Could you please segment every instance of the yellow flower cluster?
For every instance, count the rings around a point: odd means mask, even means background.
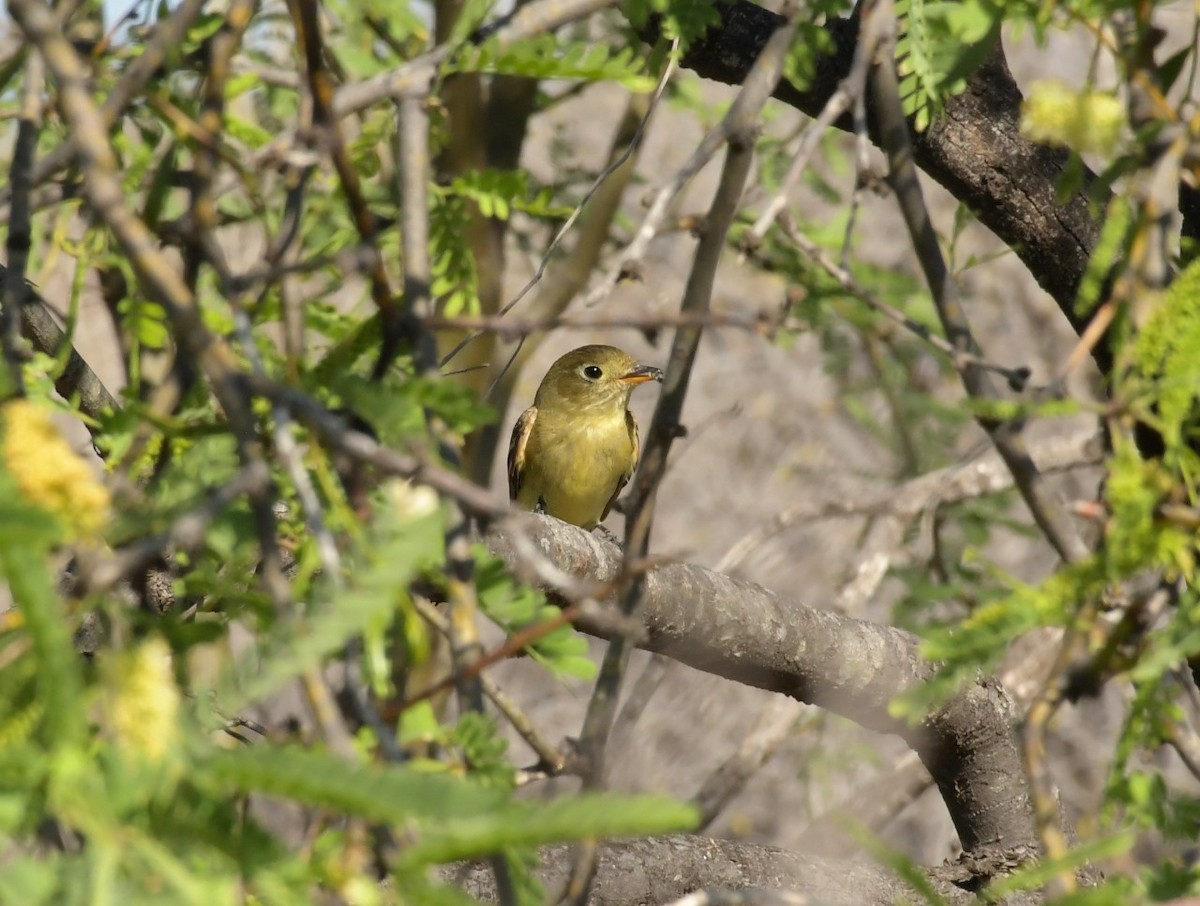
[[[110,687],[109,708],[110,726],[117,745],[126,752],[139,755],[151,762],[158,763],[174,748],[178,732],[177,717],[181,699],[172,668],[171,651],[162,639],[151,639],[111,663],[108,676]]]
[[[1119,99],[1110,93],[1095,91],[1076,91],[1063,83],[1052,80],[1043,80],[1034,83],[1022,105],[1020,130],[1033,141],[1066,146],[1080,153],[1111,154],[1122,134],[1126,122],[1124,109]]]
[[[17,399],[0,406],[0,420],[3,424],[3,458],[21,493],[30,502],[62,518],[76,536],[85,538],[98,534],[107,523],[110,507],[110,495],[88,466],[70,447],[58,431],[45,409],[27,400]]]

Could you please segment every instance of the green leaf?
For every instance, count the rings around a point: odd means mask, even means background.
[[[261,646],[265,656],[260,672],[240,682],[236,674],[224,676],[218,698],[226,709],[235,710],[274,691],[285,682],[319,666],[327,658],[342,649],[345,644],[394,612],[410,581],[442,558],[443,516],[440,508],[423,514],[404,513],[393,499],[378,505],[371,532],[347,559],[347,587],[330,600],[316,604],[306,620],[274,626]],[[404,486],[396,484],[397,493]]]
[[[913,117],[916,131],[923,131],[942,108],[946,99],[964,90],[968,78],[990,53],[999,37],[1004,13],[1003,5],[993,0],[964,0],[960,3],[941,0],[896,0],[895,9],[900,31],[896,48],[899,70],[901,74],[901,97],[906,115]]]
[[[614,51],[604,43],[566,42],[552,35],[540,35],[504,48],[494,41],[486,41],[479,45],[466,47],[448,63],[446,69],[451,72],[479,72],[522,76],[535,79],[555,79],[591,82],[615,82],[636,93],[643,93],[653,90],[656,80],[645,73],[643,62],[630,46]]]
[[[483,786],[470,779],[443,773],[436,774],[402,765],[380,766],[350,763],[334,755],[293,747],[280,747],[264,744],[230,751],[215,751],[197,762],[198,780],[216,790],[231,790],[242,793],[264,793],[373,820],[399,823],[418,819],[442,821],[489,812],[502,806],[508,799],[507,791]]]
[[[465,198],[454,193],[435,190],[432,194],[432,207],[430,213],[430,248],[433,259],[431,292],[446,315],[475,314],[479,312],[478,281],[474,255],[468,238],[470,218]]]
[[[87,727],[82,695],[83,687],[79,658],[73,649],[70,626],[62,601],[56,593],[42,552],[35,548],[13,544],[0,546],[0,565],[7,580],[15,605],[22,614],[37,663],[37,688],[45,706],[44,725],[53,744],[64,747],[82,744],[86,737]]]
[[[544,594],[517,582],[511,575],[505,563],[480,545],[474,547],[476,563],[475,577],[480,607],[483,613],[511,634],[531,626],[550,621],[560,616],[562,611],[547,603]],[[535,639],[526,650],[542,664],[555,673],[589,679],[595,675],[595,666],[588,656],[587,641],[571,625],[563,625]]]
[[[692,43],[700,38],[712,27],[720,24],[721,20],[716,4],[722,0],[647,0],[630,0],[622,7],[636,29],[647,23],[651,15],[658,15],[661,36],[668,42],[679,39],[681,53]]]
[[[147,227],[153,230],[158,228],[160,218],[168,197],[172,189],[172,183],[175,176],[178,151],[178,145],[172,143],[163,155],[154,172],[154,176],[146,195],[143,217]]]
[[[255,123],[242,117],[227,115],[225,122],[226,133],[253,150],[260,149],[271,141],[274,136],[267,130]]]
[[[59,885],[68,859],[64,854],[52,852],[24,856],[14,852],[5,864],[4,871],[0,873],[0,902],[35,906],[62,903],[59,892]]]
[[[514,802],[490,814],[450,821],[426,828],[417,841],[403,852],[399,861],[401,867],[421,863],[441,864],[480,857],[512,847],[537,846],[560,841],[671,833],[695,829],[699,819],[697,807],[659,796],[638,796],[607,794],[584,794],[547,803]]]
[[[1188,436],[1195,428],[1200,401],[1200,380],[1197,375],[1196,362],[1200,360],[1200,262],[1193,262],[1171,285],[1136,338],[1135,351],[1138,374],[1152,382],[1161,433],[1170,453],[1180,457],[1188,457]]]

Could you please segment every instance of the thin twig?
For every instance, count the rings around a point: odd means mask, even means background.
[[[783,696],[776,696],[763,711],[756,726],[742,741],[735,752],[708,775],[692,798],[692,802],[700,809],[701,817],[697,832],[704,833],[724,809],[741,791],[758,770],[770,760],[792,733],[799,718],[807,708],[802,702]]]
[[[877,48],[870,35],[863,34],[857,43],[850,72],[831,95],[818,117],[807,125],[799,140],[791,163],[775,194],[745,236],[743,241],[752,246],[761,242],[770,226],[786,206],[788,193],[800,178],[826,129],[836,121],[853,105],[858,106],[864,97],[867,74]]]
[[[1030,372],[1026,366],[1008,367],[986,360],[976,351],[970,351],[954,345],[859,283],[849,271],[839,264],[823,249],[798,230],[787,211],[779,213],[777,220],[785,236],[800,250],[819,266],[843,288],[893,323],[903,328],[948,357],[955,370],[962,374],[969,368],[992,372],[1004,378],[1012,387],[1023,387],[1027,384]]]
[[[548,776],[555,776],[561,772],[565,764],[564,754],[545,739],[529,717],[503,690],[500,685],[484,673],[479,673],[480,684],[485,695],[491,700],[540,759],[538,769],[546,771]],[[412,600],[416,611],[436,629],[449,639],[451,631],[449,620],[429,602],[415,595]]]
[[[585,330],[628,328],[642,331],[674,327],[690,326],[743,329],[770,338],[781,325],[780,320],[775,312],[762,311],[748,314],[716,312],[690,313],[636,314],[598,317],[591,315],[578,315],[566,314],[540,318],[518,319],[501,315],[463,316],[432,315],[423,321],[431,329],[468,329],[482,332],[493,332],[504,338],[511,339],[563,328]]]
[[[981,457],[921,475],[900,485],[854,500],[806,501],[776,513],[770,520],[747,533],[730,547],[714,567],[717,571],[730,573],[737,569],[750,553],[773,536],[793,525],[831,518],[888,516],[898,520],[896,540],[900,540],[913,518],[929,507],[999,493],[1013,487],[1014,478],[998,454],[993,451]],[[1044,473],[1051,474],[1101,462],[1104,454],[1102,438],[1098,432],[1091,431],[1066,437],[1049,439],[1034,446],[1031,453]]]
[[[14,0],[8,7],[26,35],[41,52],[59,85],[58,102],[64,120],[71,129],[89,203],[101,221],[107,224],[130,261],[150,298],[162,305],[173,324],[176,338],[187,359],[207,375],[238,443],[239,454],[245,464],[263,457],[255,420],[239,378],[241,373],[231,349],[206,327],[194,295],[159,248],[151,231],[130,207],[118,176],[118,162],[109,143],[104,118],[92,99],[87,70],[57,25],[50,9],[35,0]],[[288,600],[286,580],[280,570],[260,570],[262,586],[281,610]],[[273,538],[273,516],[266,514]],[[263,550],[263,557],[269,561],[273,551]]]
[[[43,58],[35,48],[27,54],[19,121],[10,174],[12,196],[6,244],[8,265],[3,284],[3,303],[0,307],[0,348],[9,373],[10,387],[5,389],[16,395],[24,395],[23,363],[29,355],[22,342],[22,311],[28,290],[25,275],[31,244],[31,218],[29,200],[32,167],[41,126],[42,95],[45,79]]]
[[[610,179],[615,174],[629,163],[640,149],[645,129],[678,64],[673,52],[630,138],[622,144],[621,150],[614,156],[610,154],[609,162],[596,178],[555,235],[541,257],[533,275],[511,300],[497,313],[496,318],[503,318],[543,279],[550,261],[563,240],[574,227],[591,200]],[[487,326],[473,328],[476,332],[463,339],[441,359],[444,366],[467,345],[487,330]],[[561,282],[556,279],[555,284],[559,289],[555,295],[566,298],[557,304],[537,306],[559,312],[574,294],[574,290],[568,293],[561,290]],[[606,224],[611,219],[610,215],[602,219]],[[621,180],[622,189],[628,180]],[[589,246],[598,248],[598,243]],[[631,104],[637,103],[631,98]]]
[[[102,104],[101,111],[105,129],[111,128],[121,114],[165,62],[169,54],[180,47],[188,29],[199,15],[208,0],[184,0],[166,18],[159,21],[151,35]],[[68,142],[46,154],[32,170],[31,185],[40,185],[70,164],[75,153],[74,147]],[[0,204],[11,199],[11,193],[15,186],[0,186]],[[11,219],[11,209],[6,211],[0,206],[0,219]],[[51,204],[56,199],[48,199]]]
[[[192,212],[195,228],[189,250],[188,276],[195,281],[201,259],[206,259],[217,271],[223,287],[233,303],[234,329],[243,352],[255,373],[265,376],[266,371],[253,336],[252,327],[246,308],[231,292],[231,273],[216,242],[216,204],[211,192],[217,156],[214,145],[202,144],[196,156]],[[300,457],[287,408],[276,404],[273,411],[273,441],[276,454],[290,478],[302,508],[307,529],[315,540],[324,579],[336,593],[342,583],[341,560],[337,545],[325,521],[320,500]],[[224,125],[224,86],[230,74],[230,63],[257,6],[252,0],[235,0],[227,11],[225,24],[211,42],[208,73],[199,123],[204,132],[215,137],[222,133]],[[327,744],[343,758],[352,759],[356,756],[351,735],[336,706],[326,679],[319,670],[307,670],[300,682],[309,711]],[[262,550],[259,572],[274,577],[269,583],[277,589],[277,611],[287,588],[275,533],[272,485],[269,481],[266,489],[252,490],[249,495]],[[257,450],[247,450],[246,456],[257,460]],[[290,617],[290,608],[279,615]]]
[[[671,669],[673,662],[667,655],[655,653],[650,655],[649,659],[628,693],[622,706],[614,721],[612,732],[612,746],[619,750],[624,750],[651,699],[661,686],[664,678]]]
[[[386,372],[402,338],[400,318],[376,240],[376,220],[366,200],[358,171],[352,162],[334,110],[334,81],[327,68],[318,6],[315,0],[288,0],[299,45],[304,57],[308,91],[313,105],[313,122],[320,142],[329,154],[338,176],[341,188],[363,244],[374,252],[374,259],[367,273],[372,298],[381,319],[383,341],[374,376],[378,379]]]
[[[870,84],[881,144],[889,160],[888,181],[894,192],[947,338],[957,353],[979,357],[980,351],[972,333],[957,285],[946,264],[920,188],[907,122],[901,104],[894,60],[894,13],[890,0],[879,0],[864,6],[862,28],[887,36],[879,41],[882,61],[872,69]],[[1069,563],[1082,559],[1090,553],[1068,511],[1032,463],[1022,433],[1023,423],[1019,420],[1000,421],[982,416],[977,419],[1014,475],[1015,483],[1037,523],[1062,560]],[[967,361],[959,372],[966,392],[973,400],[998,401],[1002,399],[985,368]]]
[[[64,399],[77,399],[80,411],[86,416],[85,426],[94,433],[100,420],[106,412],[113,412],[120,408],[115,398],[79,353],[72,347],[66,352],[66,363],[55,380],[55,388]],[[33,288],[26,284],[25,303],[21,310],[23,332],[38,351],[58,359],[63,353],[67,337],[54,318],[48,305]],[[0,280],[6,280],[7,269],[0,265]]]
[[[423,100],[407,98],[399,102],[397,121],[397,153],[401,218],[404,307],[406,316],[413,320],[410,330],[415,366],[419,373],[434,374],[438,369],[436,343],[427,329],[434,312],[431,290],[432,272],[429,245],[429,187],[431,179],[431,164],[429,152],[429,116]]]
[[[761,108],[781,78],[785,56],[794,31],[795,4],[786,4],[787,24],[771,36],[722,122],[706,136],[685,166],[660,193],[632,247],[650,240],[675,193],[697,168],[724,144],[728,148],[721,176],[693,262],[680,310],[688,315],[708,312],[717,268],[730,226],[738,210],[751,164]],[[648,551],[656,491],[666,470],[669,448],[679,435],[680,417],[702,330],[698,325],[677,328],[661,394],[652,420],[631,497],[633,504],[626,524],[625,558],[644,559]],[[605,749],[616,712],[621,681],[633,646],[629,639],[620,636],[609,642],[579,739],[584,789],[598,789],[604,784]],[[595,874],[597,849],[594,841],[578,847],[564,898],[573,906],[586,904]],[[626,618],[638,612],[645,578],[635,575],[619,599],[619,611]]]
[[[149,566],[167,550],[191,551],[203,544],[205,532],[214,519],[241,497],[258,489],[265,490],[270,484],[270,474],[263,462],[246,464],[234,477],[210,493],[207,499],[201,507],[175,518],[167,529],[152,536],[141,539],[127,547],[118,549],[111,556],[80,570],[78,594],[97,594],[105,591]]]
[[[394,70],[342,87],[334,98],[333,113],[339,118],[355,113],[384,99],[426,96],[439,69],[453,54],[454,48],[446,43]],[[554,30],[617,4],[615,0],[535,0],[481,29],[474,37],[476,43],[487,41],[499,49],[504,49],[519,41]]]

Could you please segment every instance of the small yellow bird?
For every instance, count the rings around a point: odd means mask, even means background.
[[[636,422],[626,406],[636,385],[663,377],[661,369],[640,364],[626,352],[612,346],[587,345],[563,355],[548,370],[537,391],[533,405],[524,412],[514,426],[508,453],[509,497],[525,509],[539,511],[590,530],[600,523],[633,473],[639,458],[639,438]]]

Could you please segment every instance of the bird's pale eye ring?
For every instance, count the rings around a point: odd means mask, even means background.
[[[585,378],[592,381],[598,380],[602,377],[603,373],[602,369],[598,366],[594,365],[587,365],[582,368],[582,373]]]

